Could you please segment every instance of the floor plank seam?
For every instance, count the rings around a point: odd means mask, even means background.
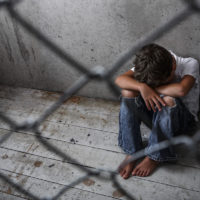
[[[6,194],[6,195],[10,195],[16,197],[27,200],[30,200],[24,196],[17,195],[10,193],[8,194],[8,192],[0,190],[0,193]],[[0,195],[0,197],[1,197],[1,196]]]
[[[174,185],[163,183],[155,181],[144,179],[146,178],[136,177],[132,177],[132,178],[140,180],[146,182],[154,183],[163,185],[168,186],[174,188],[174,187],[185,190],[189,191],[196,192],[200,193],[200,191],[186,188]],[[21,174],[21,175],[35,179],[40,180],[47,182],[56,184],[64,186],[68,186],[67,185],[51,181],[39,178],[36,177],[23,174]],[[73,188],[78,189],[80,190],[89,192],[101,195],[103,194],[93,192],[86,190],[74,187],[70,187]],[[1,171],[6,171],[14,174],[18,174],[17,175],[21,173],[13,172],[9,170],[2,169],[0,168]],[[110,197],[112,196],[102,195],[105,196]]]
[[[82,167],[89,168],[95,170],[97,170],[97,168],[81,164],[79,164],[67,161],[63,161],[63,159],[58,160],[60,159],[58,159],[45,157],[46,156],[36,155],[29,152],[26,152],[17,150],[4,147],[1,147],[0,145],[0,149],[4,149],[9,150],[16,152],[23,153],[21,154],[31,155],[37,157],[44,158],[50,160],[59,162],[64,163],[72,164],[73,165],[77,165]],[[105,171],[104,169],[103,171]]]
[[[118,154],[126,155],[124,154],[126,153],[111,150],[100,148],[95,147],[82,144],[75,143],[75,145],[74,143],[63,140],[51,138],[42,136],[44,138],[47,140],[57,141],[62,142],[66,142],[68,144],[81,146],[86,147],[92,148],[94,149],[106,151],[111,152]],[[191,168],[200,169],[200,167],[193,166],[180,163],[176,163],[176,165],[178,165]],[[32,133],[18,131],[18,132],[15,133],[13,134],[18,134],[16,133],[20,132],[18,133],[23,134],[25,135],[26,134],[34,136],[36,135]],[[0,128],[0,130],[4,130],[8,131],[6,130],[10,131],[7,129]],[[2,148],[8,149],[10,148],[6,148],[2,146],[0,146]],[[13,150],[15,149],[11,149],[9,150]],[[17,151],[16,149],[15,151]]]
[[[69,142],[64,140],[57,139],[43,136],[41,134],[42,138],[45,138],[46,140],[50,140],[62,142],[65,142],[72,145],[77,145],[85,147],[94,148],[92,149],[102,150],[115,153],[120,154],[126,155],[125,154],[125,153],[119,151],[119,152],[117,151],[105,149],[92,146],[90,146],[82,144],[76,143],[74,144],[73,142]],[[12,134],[16,134],[18,133],[26,135],[26,134],[29,135],[35,136],[36,139],[36,134],[32,133],[25,132],[19,131],[16,132]],[[10,131],[11,130],[0,128],[0,130]]]
[[[153,183],[157,183],[168,186],[173,187],[179,188],[185,190],[196,192],[198,192],[199,194],[200,190],[195,190],[182,187],[174,185],[172,185],[165,183],[155,181],[151,180],[147,180],[141,177],[142,178],[138,177],[134,177],[137,179],[138,179],[151,182]]]
[[[118,116],[118,114],[113,115],[113,114],[108,113],[100,111],[96,112],[84,110],[82,111],[81,112],[86,112],[88,114],[99,114],[99,113],[106,116],[115,117],[117,118]],[[55,103],[53,102],[51,103],[49,104],[51,105],[48,105],[41,103],[42,106],[43,104],[46,108],[41,112],[44,112]],[[73,111],[75,110],[71,108],[66,108],[64,107],[65,106],[67,107],[67,105],[63,105],[62,103],[63,109],[65,109],[67,111]],[[0,96],[0,99],[5,99],[10,100],[12,99],[2,98]],[[34,110],[31,112],[35,113],[39,113],[35,110],[34,112]],[[16,101],[13,101],[13,105],[15,102]],[[25,112],[23,113],[27,113],[29,112]],[[60,109],[59,107],[57,110]],[[9,109],[8,112],[9,114]],[[78,111],[80,112],[80,110]]]
[[[59,162],[72,164],[73,165],[77,165],[85,167],[90,169],[97,170],[97,168],[89,166],[83,165],[79,164],[81,165],[75,163],[63,161],[58,159],[50,158],[45,157],[40,155],[36,155],[29,153],[24,152],[10,149],[6,148],[3,149],[11,150],[17,152],[23,153],[24,155],[24,153],[30,155],[38,157],[47,159]],[[150,180],[140,177],[134,176],[136,177],[132,177],[132,178],[139,179],[145,181],[157,183],[164,185],[171,186],[171,187],[175,187],[183,189],[192,191],[196,192],[200,192],[197,190],[193,190],[186,188],[174,185],[172,185],[168,184],[155,181]],[[116,172],[115,172],[116,174],[118,173]],[[106,170],[101,170],[104,171]]]
[[[51,181],[35,177],[27,175],[22,174],[15,172],[13,172],[9,170],[2,169],[0,168],[1,171],[5,171],[10,173],[18,175],[22,175],[26,177],[32,178],[37,180],[41,180],[45,182],[56,184],[62,186],[67,186],[67,185]],[[102,194],[88,190],[83,189],[75,187],[71,187],[70,185],[70,188],[73,188],[79,190],[84,191],[95,194],[103,196],[108,197],[115,199],[119,199],[120,198],[116,198],[112,196]]]
[[[104,130],[100,129],[92,128],[88,127],[80,126],[73,124],[67,124],[66,122],[62,123],[61,121],[56,122],[51,120],[46,119],[42,124],[46,122],[54,123],[66,125],[70,125],[71,126],[83,128],[93,130],[101,131],[109,133],[118,134],[118,133],[111,131]],[[30,114],[28,113],[22,113],[25,114]],[[11,117],[9,115],[6,116]],[[14,113],[9,113],[12,114]],[[39,114],[38,117],[40,116]]]

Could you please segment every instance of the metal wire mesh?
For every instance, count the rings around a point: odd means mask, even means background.
[[[115,171],[103,170],[91,170],[83,166],[77,161],[48,142],[41,136],[42,134],[39,130],[39,126],[68,99],[86,85],[90,81],[93,79],[106,82],[109,88],[111,88],[113,93],[118,96],[120,92],[113,82],[112,79],[113,74],[124,64],[143,46],[157,39],[169,31],[186,18],[195,13],[200,13],[200,2],[197,0],[182,0],[186,6],[184,10],[179,13],[169,21],[161,25],[137,42],[131,49],[126,52],[112,65],[111,69],[106,71],[103,66],[95,66],[92,70],[88,70],[84,65],[76,60],[64,51],[51,40],[49,39],[41,32],[28,22],[14,9],[15,5],[22,0],[0,0],[0,8],[7,9],[8,13],[27,31],[47,47],[56,55],[61,59],[72,66],[83,74],[72,86],[65,91],[63,95],[37,119],[31,122],[29,121],[25,121],[21,123],[16,123],[13,119],[0,112],[0,119],[4,122],[8,124],[10,128],[10,132],[0,138],[0,145],[4,142],[16,131],[25,130],[32,131],[37,139],[44,147],[60,156],[65,161],[72,162],[76,164],[75,166],[87,174],[86,175],[76,180],[70,184],[64,187],[54,196],[50,198],[42,198],[52,200],[57,199],[71,188],[92,176],[94,176],[104,180],[111,181],[117,189],[129,199],[133,200],[136,198],[124,189],[116,179],[119,169],[134,160],[136,160],[144,156],[144,150],[136,152],[132,158],[122,163]],[[195,132],[194,137],[180,136],[162,142],[152,148],[152,152],[154,152],[168,147],[171,145],[185,144],[196,156],[196,157],[200,163],[200,156],[198,150],[198,145],[200,141],[200,132],[199,130]],[[0,174],[0,178],[15,188],[15,189],[33,199],[42,200],[38,196],[26,190],[20,185],[15,183],[7,176],[1,173]],[[151,126],[140,116],[139,116],[147,126]]]

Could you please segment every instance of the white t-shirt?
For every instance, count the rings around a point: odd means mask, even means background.
[[[169,51],[174,57],[176,61],[176,64],[175,77],[173,81],[174,82],[180,82],[182,78],[186,75],[190,75],[194,77],[195,79],[195,83],[194,85],[186,96],[182,97],[180,97],[185,105],[191,113],[195,116],[195,120],[198,121],[197,112],[198,114],[199,108],[199,98],[200,88],[199,84],[200,80],[199,75],[199,64],[197,60],[193,58],[189,57],[187,58],[179,57],[176,55],[171,51]],[[134,71],[134,67],[130,70]]]

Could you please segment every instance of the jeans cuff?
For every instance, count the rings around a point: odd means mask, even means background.
[[[137,151],[133,150],[128,150],[127,148],[123,148],[125,147],[121,144],[118,144],[118,145],[126,154],[131,155],[132,155],[137,152],[138,150],[139,151],[143,149],[142,146],[140,150],[139,148]]]
[[[167,157],[163,158],[157,157],[153,155],[149,154],[144,154],[147,156],[152,160],[160,162],[176,161],[177,161],[177,155],[174,157]]]

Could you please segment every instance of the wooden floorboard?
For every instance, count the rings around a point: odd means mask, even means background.
[[[118,134],[118,121],[119,103],[111,101],[105,101],[100,99],[96,99],[81,97],[72,97],[55,112],[48,120],[52,122],[60,122],[73,125],[79,125],[85,127],[117,133]],[[59,97],[56,93],[52,93],[36,90],[30,90],[19,88],[10,90],[13,90],[11,93],[16,94],[16,90],[20,94],[15,97],[8,97],[11,95],[6,95],[7,93],[0,91],[0,97],[3,99],[0,99],[1,111],[3,111],[9,116],[14,116],[16,119],[16,116],[35,118],[39,117],[41,113],[51,106]],[[143,133],[145,133],[146,127],[142,126]],[[45,98],[42,98],[43,95]]]
[[[82,146],[86,146],[90,148],[112,151],[122,153],[123,155],[123,151],[118,147],[117,142],[118,144],[117,139],[118,135],[114,133],[110,133],[108,132],[85,128],[78,126],[68,125],[55,122],[45,122],[41,127],[42,134],[44,138],[51,139],[66,142],[70,144],[74,144]],[[200,168],[200,165],[195,158],[193,154],[188,154],[188,150],[184,151],[182,150],[185,148],[178,148],[177,150],[179,158],[178,163],[184,165],[192,167]],[[1,134],[6,133],[9,131],[3,129],[8,128],[3,125],[5,124],[0,123],[0,128],[3,128],[0,132]],[[25,117],[23,120],[20,116],[21,121],[25,120]],[[34,134],[27,132],[23,132],[29,134]],[[19,119],[19,117],[16,118]]]
[[[60,190],[66,186],[65,184],[60,184],[56,183],[53,181],[47,181],[43,180],[39,177],[40,178],[36,178],[29,176],[24,175],[20,173],[17,173],[6,170],[0,170],[2,174],[9,176],[15,183],[19,184],[25,188],[26,190],[30,191],[35,195],[40,196],[38,197],[43,198],[45,197],[50,199],[51,198],[57,194]],[[87,191],[85,190],[77,189],[73,187],[70,187],[70,189],[62,195],[59,199],[63,200],[70,199],[75,200],[79,199],[84,200],[93,200],[91,199],[100,200],[111,200],[118,199],[118,198],[106,196],[107,195],[100,195],[94,192]],[[0,181],[0,185],[1,189],[2,192],[11,194],[22,198],[26,198],[26,196],[12,188],[10,185]],[[85,181],[85,184],[89,187],[89,181]]]
[[[111,163],[111,166],[107,164],[109,164],[109,160],[112,159],[113,161],[117,160],[117,163],[113,163],[116,165],[119,165],[119,160],[121,160],[124,158],[124,154],[120,148],[116,147],[120,150],[118,151],[111,151],[105,148],[104,143],[104,138],[102,138],[99,142],[103,145],[99,146],[102,148],[92,147],[94,146],[83,145],[79,144],[77,140],[70,141],[70,140],[66,142],[66,140],[55,138],[50,136],[48,137],[43,137],[48,141],[55,146],[59,146],[59,147],[62,151],[66,152],[73,157],[77,159],[80,157],[80,153],[84,153],[84,155],[81,159],[81,163],[85,164],[84,163],[84,160],[89,156],[91,161],[92,160],[96,160],[96,155],[98,155],[98,161],[101,161],[101,166],[104,166],[104,164],[109,167],[111,167],[114,171],[114,167]],[[8,140],[4,142],[1,146],[6,148],[15,150],[22,151],[29,153],[35,153],[39,155],[43,154],[42,153],[46,155],[46,150],[41,144],[37,139],[36,141],[34,134],[32,133],[25,133],[15,132]],[[200,169],[200,165],[199,164],[195,158],[194,155],[189,154],[191,155],[184,156],[182,152],[181,153],[182,157],[180,156],[177,164],[179,164]],[[10,132],[9,131],[2,129],[0,129],[0,135],[1,137],[6,134]],[[114,139],[116,140],[111,140],[115,143],[117,143],[117,138]],[[76,138],[76,133],[74,133],[75,137],[73,138]],[[109,139],[111,138],[107,138],[105,139]]]
[[[77,97],[75,96],[66,102],[40,126],[43,137],[49,142],[79,161],[82,165],[94,170],[100,168],[105,170],[115,170],[116,168],[124,158],[124,154],[121,149],[117,146],[119,102],[108,101],[83,97]],[[31,132],[22,132],[15,133],[5,142],[1,145],[0,152],[0,166],[1,172],[11,176],[12,180],[20,184],[21,180],[26,180],[22,187],[29,188],[33,193],[39,191],[38,195],[43,198],[47,193],[51,196],[56,193],[58,188],[61,188],[84,175],[85,173],[79,170],[73,163],[67,162],[62,162],[61,158],[55,154],[45,149],[35,138]],[[135,195],[136,199],[179,199],[188,199],[195,200],[199,198],[200,190],[200,166],[191,153],[188,157],[180,153],[180,158],[177,164],[162,165],[153,175],[144,178],[136,177],[132,177],[125,181],[118,175],[117,180],[128,190]],[[21,88],[15,88],[0,86],[0,110],[20,123],[28,119],[36,119],[50,106],[59,98],[60,94]],[[114,188],[111,181],[106,182],[90,176],[90,180],[77,185],[66,193],[61,199],[95,199],[127,199]],[[12,193],[8,195],[9,186],[4,187],[5,184],[1,183],[0,188],[1,194],[11,199],[15,196],[20,199],[25,197],[12,188]],[[9,128],[5,123],[0,122],[0,137],[7,133]],[[142,130],[143,138],[147,138],[149,130],[143,125]],[[57,189],[52,189],[53,185]]]
[[[61,161],[57,161],[49,159],[31,155],[27,155],[24,158],[24,153],[17,152],[13,151],[7,151],[9,157],[11,157],[14,159],[7,159],[3,166],[0,166],[0,168],[4,168],[4,171],[8,170],[12,172],[9,174],[16,174],[17,181],[19,184],[21,183],[19,178],[23,175],[39,180],[46,181],[50,186],[52,182],[61,185],[66,185],[84,175],[84,173],[77,169],[74,165],[67,163],[62,163]],[[118,175],[118,179],[121,185],[132,193],[138,199],[142,198],[143,199],[160,199],[162,196],[162,199],[178,199],[178,197],[183,197],[179,199],[198,199],[199,192],[178,187],[173,186],[168,184],[162,184],[158,182],[151,181],[135,177],[133,177],[128,181],[122,180]],[[109,196],[107,197],[117,196],[116,191],[111,181],[107,182],[101,180],[90,176],[89,180],[75,186],[75,188],[100,195]],[[22,186],[30,190],[28,191],[37,192],[36,188],[32,188],[33,183],[31,178],[32,185],[30,185],[23,181]],[[122,200],[126,198],[122,195],[118,194]],[[47,186],[47,190],[43,190],[43,196],[49,188]],[[50,167],[53,163],[55,165],[50,168]],[[39,167],[40,161],[41,163]]]
[[[90,167],[94,168],[99,168],[105,170],[110,170],[114,171],[123,159],[124,158],[123,154],[101,150],[95,150],[91,148],[77,145],[63,143],[63,142],[52,140],[47,140],[52,144],[62,150],[62,152],[66,152],[70,156],[78,161],[81,165]],[[200,179],[200,172],[199,168],[171,164],[169,165],[165,165],[161,167],[153,175],[141,179],[146,180],[153,181],[174,186],[192,190],[199,191]],[[1,156],[0,160],[5,164],[10,159],[14,159],[10,157],[9,152],[15,153],[16,156],[19,151],[19,155],[22,152],[31,153],[29,154],[26,155],[30,158],[30,156],[40,156],[40,160],[46,157],[56,163],[63,160],[56,155],[57,154],[52,153],[44,148],[41,144],[37,143],[34,137],[29,136],[25,137],[19,134],[20,135],[13,135],[6,143],[2,145],[1,152],[5,152]],[[4,159],[4,157],[8,157],[8,159]],[[190,175],[188,180],[188,174]],[[184,181],[187,179],[187,182]]]

